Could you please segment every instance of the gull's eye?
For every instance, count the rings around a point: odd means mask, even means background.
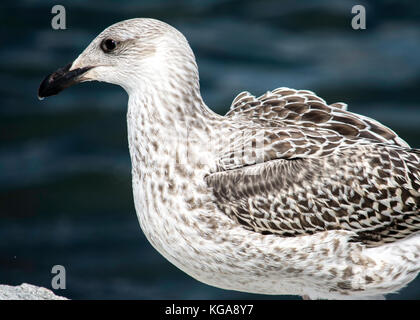
[[[118,43],[117,41],[107,38],[109,39],[105,39],[102,41],[100,46],[102,50],[106,53],[108,53],[114,50],[116,47]]]

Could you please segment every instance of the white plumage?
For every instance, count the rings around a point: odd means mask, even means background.
[[[311,298],[369,298],[397,291],[416,277],[420,268],[420,151],[411,148],[391,130],[374,120],[348,111],[344,103],[328,104],[311,91],[282,88],[270,91],[258,98],[246,92],[237,95],[226,117],[217,115],[206,106],[200,95],[198,71],[194,56],[186,40],[177,30],[162,22],[150,19],[133,19],[118,23],[104,30],[69,67],[46,79],[40,89],[42,96],[58,93],[46,93],[64,72],[77,73],[78,81],[100,80],[122,86],[129,95],[127,118],[135,206],[141,227],[151,244],[169,261],[198,280],[217,287],[256,293],[305,295]]]

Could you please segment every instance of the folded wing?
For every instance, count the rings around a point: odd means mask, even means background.
[[[354,233],[354,240],[374,246],[404,238],[420,231],[420,151],[412,149],[389,129],[373,120],[346,112],[344,105],[328,106],[322,101],[317,102],[308,91],[298,92],[297,97],[306,96],[305,101],[291,102],[290,98],[295,99],[294,95],[280,95],[273,90],[275,97],[271,99],[271,93],[257,99],[247,94],[242,94],[235,99],[232,110],[228,113],[228,117],[236,117],[235,123],[242,123],[231,137],[230,142],[221,152],[214,170],[204,178],[212,189],[220,209],[244,227],[252,231],[288,237],[311,234],[328,230],[347,230]],[[315,111],[323,114],[310,116]]]

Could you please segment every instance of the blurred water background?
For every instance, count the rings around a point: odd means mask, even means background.
[[[28,1],[2,1],[0,5],[0,231],[0,283],[16,285],[25,282],[51,288],[51,267],[58,264],[65,266],[67,271],[67,289],[54,292],[75,299],[226,299],[254,299],[279,298],[221,290],[197,282],[170,264],[151,247],[140,230],[133,204],[125,120],[127,97],[122,89],[108,84],[84,83],[40,103],[36,96],[38,85],[45,75],[75,59],[97,34],[110,24],[133,17],[153,17],[170,23],[185,34],[195,52],[200,70],[203,97],[209,106],[219,113],[225,113],[235,95],[244,89],[260,96],[267,90],[282,86],[313,90],[330,103],[341,101],[348,103],[350,110],[370,116],[390,126],[414,147],[420,147],[420,1],[339,1],[329,0],[273,1],[199,0],[101,1]],[[351,7],[357,4],[365,5],[367,12],[367,30],[356,31],[351,28]],[[67,11],[67,30],[51,29],[51,7],[56,4],[63,4]],[[420,282],[419,278],[397,295],[390,295],[388,299],[420,299]]]

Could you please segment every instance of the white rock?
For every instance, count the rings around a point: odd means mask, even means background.
[[[55,295],[51,290],[44,288],[24,283],[19,286],[0,285],[0,300],[68,300],[67,298]]]

